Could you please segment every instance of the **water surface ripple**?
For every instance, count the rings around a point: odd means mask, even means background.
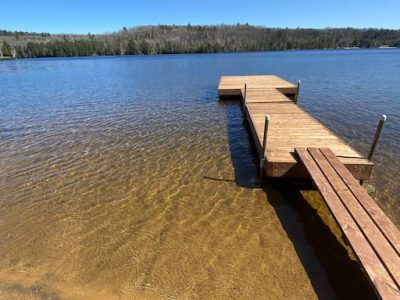
[[[240,107],[236,101],[217,102],[217,86],[220,75],[277,74],[294,82],[301,78],[303,85],[299,101],[302,106],[361,151],[367,153],[380,114],[388,113],[388,120],[375,155],[376,168],[371,183],[376,186],[376,199],[396,224],[400,225],[399,186],[397,182],[400,168],[400,50],[362,50],[358,51],[294,51],[290,52],[61,59],[31,59],[0,62],[0,299],[97,299],[101,298],[192,299],[304,299],[367,298],[373,295],[360,270],[342,240],[332,218],[317,193],[308,188],[280,181],[270,181],[264,189],[257,188],[257,157],[247,126],[243,123]]]

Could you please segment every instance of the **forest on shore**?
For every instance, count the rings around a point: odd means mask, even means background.
[[[400,30],[380,29],[331,28],[321,29],[309,29],[271,28],[252,26],[247,24],[203,26],[194,26],[189,24],[185,26],[167,25],[144,26],[129,28],[125,27],[118,31],[112,33],[79,35],[75,34],[60,34],[38,33],[0,30],[0,57],[30,58],[41,57],[60,57],[110,55],[168,54],[181,53],[204,53],[227,52],[260,51],[288,50],[295,49],[331,49],[351,47],[368,48],[374,48],[383,46],[400,47]]]

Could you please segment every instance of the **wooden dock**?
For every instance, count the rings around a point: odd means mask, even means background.
[[[366,274],[379,299],[400,299],[400,232],[358,182],[370,178],[373,165],[371,161],[363,156],[317,120],[297,105],[299,86],[273,75],[262,76],[225,76],[221,78],[218,91],[220,97],[238,97],[242,100],[244,116],[248,121],[260,159],[261,175],[276,177],[304,177],[311,178],[328,207]],[[368,158],[371,158],[386,116],[380,121]]]
[[[275,89],[282,93],[291,95],[295,95],[297,91],[297,86],[275,75],[256,75],[254,76],[223,76],[221,77],[218,89],[218,93],[220,97],[232,97],[242,96],[244,87],[246,81],[249,89]]]
[[[346,237],[348,242],[369,279],[380,299],[400,299],[400,233],[397,228],[374,201],[329,148],[297,148],[296,153],[317,187],[341,230]]]
[[[358,180],[370,179],[373,166],[371,162],[296,104],[294,103],[298,89],[297,85],[291,83],[275,75],[262,75],[260,76],[223,76],[219,82],[218,93],[221,98],[230,97],[237,97],[242,100],[246,116],[260,157],[265,157],[265,175],[273,177],[309,177],[303,167],[299,165],[294,155],[295,148],[302,147],[323,147],[330,148]],[[265,153],[263,151],[265,120],[265,115],[269,115],[268,130]]]

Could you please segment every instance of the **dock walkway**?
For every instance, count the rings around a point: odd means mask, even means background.
[[[223,76],[219,82],[218,93],[221,98],[228,97],[239,97],[244,104],[246,117],[249,123],[258,152],[261,158],[265,157],[265,175],[273,177],[308,177],[308,175],[298,163],[294,156],[294,150],[298,147],[329,147],[349,169],[358,180],[369,179],[372,171],[373,164],[367,159],[296,104],[293,100],[297,92],[297,86],[275,75],[262,75],[260,76]],[[265,153],[263,151],[265,120],[265,115],[269,115],[268,130]]]
[[[345,236],[373,286],[378,296],[383,299],[400,299],[400,232],[374,201],[351,174],[345,166],[341,163],[330,149],[326,148],[321,149],[315,148],[297,148],[296,152],[300,160],[310,174],[313,181],[317,187],[340,228]]]

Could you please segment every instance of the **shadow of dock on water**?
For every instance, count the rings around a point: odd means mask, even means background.
[[[255,188],[259,187],[257,179],[254,175],[258,167],[258,156],[250,133],[250,129],[247,122],[243,118],[243,114],[239,100],[225,100],[218,103],[224,106],[226,117],[230,154],[234,171],[236,185],[246,188]]]

